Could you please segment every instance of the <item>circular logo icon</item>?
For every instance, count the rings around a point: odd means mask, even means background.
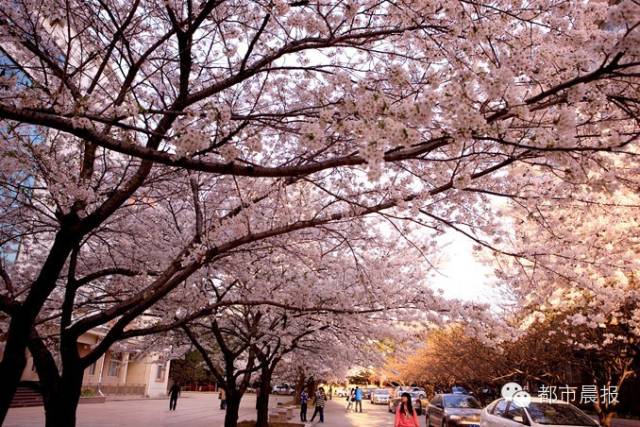
[[[522,390],[521,391],[517,391],[512,397],[513,401],[517,406],[522,407],[528,407],[531,402],[531,398],[530,394],[526,391]]]
[[[521,386],[517,383],[513,382],[509,382],[509,383],[504,384],[501,390],[501,396],[505,399],[511,400],[516,393],[523,390],[522,386]]]

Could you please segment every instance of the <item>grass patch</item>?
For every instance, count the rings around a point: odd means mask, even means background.
[[[96,395],[96,393],[94,389],[88,388],[86,388],[81,390],[81,397],[95,397]]]

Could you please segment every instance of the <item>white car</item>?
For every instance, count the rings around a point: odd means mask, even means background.
[[[532,427],[567,426],[574,427],[578,426],[585,427],[599,427],[599,423],[572,404],[562,401],[532,397],[529,406],[520,406],[514,400],[498,399],[482,410],[480,420],[480,427],[518,427],[527,426]]]
[[[292,395],[295,393],[295,389],[292,387],[286,384],[280,384],[282,385],[277,385],[273,387],[272,392],[273,394],[282,395]]]
[[[371,404],[388,404],[390,399],[390,394],[389,390],[383,389],[376,389],[371,392],[370,399]]]
[[[426,398],[427,395],[425,389],[422,387],[412,387],[411,391],[419,393],[420,397],[422,398]]]

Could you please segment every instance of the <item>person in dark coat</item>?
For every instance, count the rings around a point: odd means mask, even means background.
[[[179,384],[180,383],[174,383],[170,389],[169,393],[170,397],[170,410],[171,410],[175,411],[177,403],[178,398],[181,392],[181,388]]]
[[[225,391],[224,387],[220,387],[219,391],[220,409],[221,410],[226,410],[227,403],[226,400],[226,389]]]
[[[300,405],[301,403],[300,418],[301,422],[306,422],[307,420],[307,407],[309,399],[309,395],[306,390],[302,390],[302,391],[300,395]]]

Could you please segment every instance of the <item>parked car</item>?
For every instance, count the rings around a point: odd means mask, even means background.
[[[464,387],[458,386],[453,386],[451,389],[451,393],[456,394],[470,394]]]
[[[414,392],[406,390],[402,391],[396,396],[390,399],[388,404],[388,408],[389,412],[394,413],[396,412],[398,406],[400,405],[402,393],[409,393],[411,396],[412,405],[418,415],[422,415],[423,411],[423,403],[419,392]],[[398,390],[395,391],[398,392]]]
[[[338,397],[342,397],[346,398],[349,392],[349,389],[342,387],[337,389],[336,394]]]
[[[370,400],[371,398],[372,392],[377,389],[370,387],[366,387],[368,388],[362,388],[363,396],[363,400]]]
[[[371,404],[388,404],[390,399],[390,394],[389,390],[383,389],[375,389],[371,392],[370,396],[370,400]]]
[[[411,391],[411,387],[403,386],[398,386],[393,389],[392,396],[394,398],[398,398],[400,397],[402,393]]]
[[[295,389],[292,387],[286,384],[280,384],[282,385],[277,385],[273,387],[272,392],[273,394],[282,395],[292,395],[295,393]]]
[[[454,426],[475,427],[480,427],[480,415],[482,407],[478,400],[471,396],[463,394],[437,394],[431,400],[426,410],[426,423],[427,427],[450,427]]]
[[[413,387],[412,386],[411,391],[419,393],[421,396],[421,398],[426,398],[427,394],[424,388],[420,387]]]
[[[516,401],[501,398],[491,403],[481,412],[480,427],[519,427],[526,426],[533,427],[566,426],[599,427],[599,423],[569,402],[532,397],[529,405],[525,407],[519,406]]]

